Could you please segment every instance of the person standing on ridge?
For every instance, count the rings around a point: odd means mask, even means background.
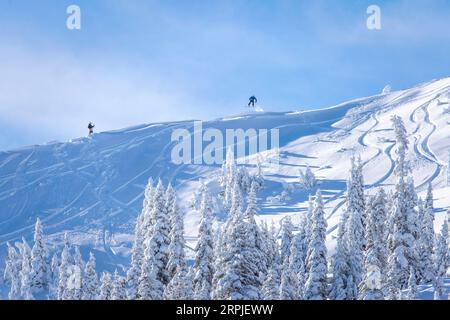
[[[92,130],[96,127],[95,126],[92,122],[89,122],[88,127],[89,131],[89,135],[91,135],[95,132]]]
[[[253,107],[254,109],[256,102],[257,104],[257,98],[255,96],[251,96],[249,99],[249,102],[248,107]]]

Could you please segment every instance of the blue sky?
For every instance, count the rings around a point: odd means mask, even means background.
[[[376,94],[388,83],[397,90],[437,78],[450,76],[450,2],[445,0],[373,0],[329,1],[275,0],[156,1],[142,0],[0,0],[0,150],[57,140],[65,140],[85,135],[87,122],[93,120],[102,131],[143,123],[187,119],[208,119],[243,112],[249,96],[255,94],[266,111],[282,111],[326,107],[354,98]],[[80,5],[82,15],[82,30],[72,32],[66,28],[66,8],[72,4]],[[366,27],[367,7],[373,3],[382,9],[382,31],[369,31]]]

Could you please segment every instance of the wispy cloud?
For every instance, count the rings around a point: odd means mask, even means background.
[[[89,120],[97,122],[99,129],[113,129],[135,124],[194,116],[195,109],[183,95],[183,89],[176,84],[171,88],[164,88],[152,74],[145,74],[127,64],[120,65],[118,61],[105,59],[103,60],[81,61],[72,54],[56,50],[43,52],[34,52],[32,48],[20,47],[10,47],[4,45],[0,47],[0,116],[2,122],[11,123],[17,128],[34,129],[37,140],[52,136],[61,137],[68,137],[74,133],[85,134],[85,126]]]

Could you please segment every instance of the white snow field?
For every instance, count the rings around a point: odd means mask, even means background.
[[[141,209],[144,188],[149,177],[162,179],[165,184],[171,182],[177,190],[186,214],[185,222],[188,253],[195,243],[199,219],[198,213],[189,206],[201,179],[208,184],[213,195],[219,192],[217,178],[220,172],[220,166],[194,165],[176,165],[171,162],[171,133],[178,128],[193,130],[193,121],[147,124],[120,130],[95,134],[90,138],[80,138],[67,142],[32,146],[0,153],[0,260],[4,261],[6,242],[20,240],[22,236],[30,240],[37,216],[41,218],[52,245],[57,246],[62,240],[62,234],[67,231],[75,243],[80,245],[85,259],[89,250],[94,250],[100,268],[112,271],[117,267],[128,265],[135,220]],[[204,122],[204,128],[216,128],[220,130],[241,128],[269,129],[278,128],[280,132],[280,162],[279,167],[263,162],[266,188],[258,194],[261,219],[276,222],[289,215],[296,221],[306,210],[308,197],[313,191],[298,188],[299,170],[310,166],[317,178],[326,201],[326,210],[329,228],[327,242],[331,255],[335,245],[334,236],[342,209],[352,154],[360,155],[364,163],[365,183],[370,194],[379,187],[390,189],[395,181],[394,169],[395,145],[390,117],[394,115],[402,116],[408,131],[410,144],[409,156],[418,193],[423,196],[429,182],[433,185],[435,197],[436,230],[439,230],[450,204],[450,189],[447,185],[447,168],[450,146],[450,77],[416,86],[410,89],[353,100],[328,109],[299,112],[257,112]],[[255,165],[249,164],[250,170],[256,170]],[[223,213],[217,212],[218,217],[223,219]]]

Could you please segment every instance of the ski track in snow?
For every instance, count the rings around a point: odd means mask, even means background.
[[[418,156],[431,162],[437,166],[432,175],[416,188],[419,190],[430,183],[431,183],[440,175],[443,165],[444,164],[438,162],[437,158],[428,146],[428,140],[436,130],[436,124],[431,123],[428,110],[432,102],[428,101],[415,109],[411,114],[409,118],[411,122],[416,123],[415,118],[416,113],[420,110],[422,110],[426,113],[424,121],[434,129],[430,132],[422,142],[421,145],[424,151],[420,152],[415,144],[415,151]],[[378,150],[376,155],[363,163],[363,168],[382,154],[383,153],[387,156],[391,164],[389,170],[378,180],[370,184],[366,184],[366,188],[372,188],[379,187],[393,175],[395,167],[395,161],[391,152],[397,143],[393,142],[383,151],[376,146],[371,146]],[[378,112],[374,112],[370,117],[376,122],[368,130],[358,137],[358,144],[365,148],[369,147],[365,141],[366,137],[372,133],[375,128],[380,124],[376,116]],[[412,100],[413,101],[421,100],[425,97],[434,97],[431,101],[438,98],[441,94],[441,91],[449,89],[450,87],[446,85],[438,88],[425,96],[420,96]],[[347,200],[343,199],[336,204],[328,215],[327,220],[334,216],[345,204]],[[346,190],[343,190],[323,203],[328,204],[344,196]],[[327,230],[327,234],[330,234],[336,230],[339,224],[337,224]],[[387,104],[394,108],[397,105],[392,106],[392,102],[400,99],[407,94],[404,93],[389,103]],[[420,129],[420,125],[419,123],[414,133],[417,133]]]
[[[148,169],[145,170],[140,173],[115,190],[112,192],[114,193],[118,192],[122,190],[128,186],[129,184],[145,174],[146,174],[151,171],[158,162],[163,159],[164,155],[166,155],[166,152],[169,147],[174,144],[172,142],[168,142],[163,148],[155,159],[151,164]],[[175,130],[178,128],[183,128],[181,127],[183,126],[180,125],[176,126],[172,126],[168,128],[162,130],[157,133],[160,134],[163,132],[170,130]],[[146,139],[141,139],[144,140]]]
[[[116,226],[111,219],[124,223],[139,209],[143,194],[143,181],[149,177],[163,176],[165,181],[173,183],[175,189],[182,189],[187,196],[192,196],[193,181],[217,178],[219,171],[218,166],[170,165],[170,150],[174,143],[160,139],[170,139],[170,132],[178,128],[191,130],[192,122],[182,122],[149,124],[117,131],[97,134],[89,138],[76,139],[71,142],[40,147],[35,146],[4,154],[0,153],[0,202],[4,208],[13,207],[15,211],[0,212],[0,244],[31,234],[35,222],[27,216],[37,199],[32,197],[32,192],[41,185],[70,181],[70,177],[74,177],[80,186],[58,207],[45,209],[46,214],[41,218],[46,228],[58,234],[77,226],[75,231],[81,233],[89,231],[89,221],[102,224],[102,247],[109,259],[114,261],[116,253],[108,242],[107,233],[114,234]],[[432,102],[450,89],[450,78],[420,85],[413,88],[383,95],[359,99],[328,109],[295,113],[264,113],[233,116],[211,121],[211,127],[216,123],[221,127],[239,127],[241,123],[263,121],[274,129],[286,130],[291,135],[297,126],[303,133],[282,145],[296,142],[298,148],[286,153],[286,164],[280,163],[283,173],[265,178],[276,183],[277,188],[285,178],[295,178],[289,165],[297,166],[314,163],[313,168],[318,168],[331,163],[333,172],[339,172],[332,180],[346,181],[347,172],[340,156],[329,159],[318,159],[308,154],[333,143],[344,152],[357,148],[356,154],[362,154],[364,170],[370,170],[371,175],[366,187],[370,189],[382,186],[391,187],[395,164],[393,151],[396,145],[386,127],[386,115],[400,113],[406,123],[416,125],[411,132],[414,138],[412,152],[415,160],[420,160],[427,168],[426,177],[420,179],[417,189],[421,190],[429,183],[440,183],[444,164],[430,147],[430,140],[440,127],[431,120],[430,110],[436,105]],[[126,161],[128,150],[143,150],[152,155],[147,166],[140,166],[130,174],[116,179],[114,185],[109,185],[117,173],[114,161]],[[329,189],[324,200],[328,220],[340,214],[345,204],[345,188],[338,184]],[[305,202],[304,198],[292,200],[297,202],[284,207],[294,208],[292,213],[278,213],[264,201],[261,205],[261,218],[266,214],[281,216],[280,222],[288,215],[298,215],[300,204]],[[190,229],[185,239],[190,243],[185,246],[189,249],[195,240]],[[337,223],[329,227],[328,235],[336,230]],[[273,195],[282,191],[273,189],[266,193]],[[346,114],[341,116],[341,108],[348,107]],[[405,110],[405,104],[411,105],[411,110]],[[316,139],[300,139],[314,135]],[[9,199],[14,199],[17,203],[12,206]],[[50,152],[49,160],[42,159]],[[279,151],[284,154],[283,145]],[[282,122],[279,117],[287,117]],[[345,125],[337,125],[342,120]],[[322,118],[318,112],[324,112]]]
[[[358,143],[364,148],[370,148],[365,142],[365,138],[379,125],[379,121],[374,112],[370,117],[375,123],[365,132],[358,138]],[[343,207],[346,202],[345,198],[338,202],[331,211],[331,212],[327,217],[327,221],[339,210]],[[382,154],[382,150],[376,146],[374,147],[377,149],[377,153],[371,158],[362,163],[363,168],[380,156]],[[345,194],[345,189],[338,193],[338,194],[324,203],[329,203],[339,198],[342,198]],[[330,234],[336,230],[339,224],[336,224],[335,226],[328,229],[326,234]],[[378,185],[375,182],[374,185]]]
[[[419,191],[426,186],[431,183],[441,174],[442,168],[444,165],[440,163],[436,156],[432,151],[428,144],[429,139],[433,135],[437,128],[435,124],[430,121],[429,109],[433,101],[439,97],[437,94],[434,99],[422,105],[415,109],[410,118],[411,122],[416,123],[417,125],[414,133],[419,132],[423,124],[417,121],[416,116],[418,111],[422,111],[424,114],[424,124],[432,128],[430,131],[422,140],[422,135],[419,135],[419,137],[414,137],[415,141],[414,146],[414,151],[418,157],[435,165],[437,167],[432,174],[419,185],[416,187]]]
[[[104,186],[103,184],[92,186],[90,181],[86,180],[82,174],[83,172],[72,167],[70,162],[75,162],[83,158],[83,155],[66,162],[65,157],[58,157],[57,152],[55,156],[60,159],[60,163],[34,171],[44,173],[41,177],[19,188],[11,189],[0,193],[0,197],[3,195],[24,190],[34,185],[38,182],[52,176],[52,171],[62,167],[68,168],[69,172],[76,174],[79,178],[86,181],[86,186],[78,195],[63,208],[55,211],[54,213],[41,219],[47,229],[56,228],[63,225],[84,215],[103,203],[114,203],[120,207],[120,210],[115,212],[116,213],[128,210],[133,201],[139,200],[143,193],[138,194],[132,202],[125,204],[113,197],[112,194],[104,194],[102,191]],[[103,154],[125,149],[137,142],[144,141],[171,130],[181,127],[183,125],[176,125],[163,128],[163,129],[146,136],[134,138],[130,141],[117,144],[111,147],[96,150],[96,154]],[[70,211],[72,207],[84,194],[89,186],[96,192],[98,200],[85,209],[73,214],[69,217],[61,219],[67,211]],[[160,151],[159,155],[147,169],[134,177],[112,192],[114,193],[126,187],[138,178],[150,172],[153,168],[164,156],[171,143],[169,143]],[[19,238],[23,233],[32,231],[34,227],[34,221],[30,221],[29,224],[10,233],[0,235],[0,244],[4,244],[9,240],[2,239]],[[22,169],[32,157],[36,151],[34,149],[20,164],[15,174],[10,176],[20,177],[24,174],[31,174],[32,172],[22,173]],[[2,223],[6,223],[13,219],[17,219],[22,213],[24,206],[21,211]],[[89,150],[92,145],[87,145]]]

